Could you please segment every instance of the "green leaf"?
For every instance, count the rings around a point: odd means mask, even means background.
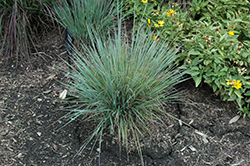
[[[214,93],[217,89],[217,85],[215,84],[214,84],[212,86]]]
[[[203,46],[200,42],[199,45],[201,48],[202,49],[204,49],[204,44]]]
[[[200,57],[195,58],[192,62],[191,62],[193,66],[198,64],[199,60],[200,62]],[[199,69],[198,68],[198,70],[199,70]]]
[[[189,51],[188,54],[189,55],[200,55],[201,53],[200,52],[193,49]]]
[[[245,85],[250,86],[250,82],[248,80],[247,82],[246,80]]]
[[[243,95],[250,96],[250,90],[249,90]]]
[[[207,65],[211,63],[213,61],[211,60],[204,60],[203,63],[205,65]]]
[[[222,71],[228,71],[228,68],[226,66],[222,69],[220,70]]]
[[[237,98],[236,100],[238,105],[239,105],[240,108],[242,108],[242,106],[244,103],[245,102],[240,99],[242,98]]]
[[[202,76],[197,77],[199,76],[192,76],[192,77],[195,82],[195,86],[198,87],[202,80]]]
[[[234,93],[240,98],[242,98],[241,94],[239,90],[235,90]]]
[[[234,98],[231,98],[227,99],[227,101],[235,101],[235,99]]]
[[[228,94],[231,98],[232,96],[233,89],[231,87]]]
[[[220,37],[219,42],[223,42],[222,41],[225,37],[227,34],[226,33]],[[218,51],[220,51],[219,49]]]
[[[190,68],[186,65],[183,65],[178,68],[180,69],[185,69],[183,70]]]
[[[212,83],[212,80],[209,78],[204,81],[204,82],[208,84]]]
[[[192,75],[190,76],[195,76],[200,74],[200,72],[196,71],[189,71],[188,74]]]
[[[195,71],[200,70],[197,66],[195,66],[191,68],[193,69],[192,70],[194,71],[197,70]]]

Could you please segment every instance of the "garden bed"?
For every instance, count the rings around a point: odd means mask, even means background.
[[[12,69],[11,67],[8,69],[1,68],[0,89],[0,136],[1,140],[0,149],[0,163],[3,165],[60,165],[98,165],[98,146],[94,147],[93,151],[90,155],[91,144],[78,156],[72,159],[79,149],[93,128],[94,123],[84,122],[80,118],[58,131],[58,129],[66,123],[66,119],[58,119],[66,113],[60,110],[64,105],[57,96],[66,88],[57,81],[66,81],[68,78],[60,73],[55,67],[59,66],[68,70],[58,55],[65,59],[67,58],[67,54],[63,44],[63,35],[53,35],[49,34],[41,39],[41,44],[38,49],[44,56],[47,61],[41,61],[34,64],[34,69],[29,71],[24,68]],[[203,84],[195,89],[194,81],[190,80],[181,84],[181,87],[185,92],[182,97],[183,104],[176,105],[170,104],[166,106],[165,111],[191,125],[187,126],[169,117],[164,119],[165,125],[157,125],[152,133],[154,137],[145,136],[142,146],[145,165],[180,165],[214,165],[221,166],[229,165],[233,166],[240,165],[250,165],[250,122],[249,118],[241,119],[229,125],[230,120],[237,115],[237,110],[236,105],[232,102],[224,102],[215,95],[209,86]],[[141,165],[140,158],[136,151],[131,150],[128,154],[123,148],[119,154],[119,146],[117,145],[116,138],[111,138],[107,132],[103,138],[101,158],[101,165]]]

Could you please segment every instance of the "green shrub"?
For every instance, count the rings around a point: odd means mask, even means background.
[[[237,101],[240,109],[246,104],[250,102],[247,96],[250,86],[250,79],[249,75],[250,71],[249,67],[250,61],[250,57],[249,59],[250,52],[244,44],[243,44],[237,39],[239,35],[232,33],[236,31],[226,29],[221,25],[218,26],[216,22],[212,25],[203,21],[204,22],[198,22],[198,27],[193,29],[196,34],[194,35],[192,40],[188,39],[186,41],[188,42],[187,46],[190,45],[190,49],[185,57],[184,65],[184,69],[187,68],[193,67],[189,72],[195,82],[197,87],[203,80],[211,86],[213,90],[216,94],[220,94],[223,100],[233,101]],[[242,86],[237,86],[237,80],[239,80]],[[192,66],[195,64],[200,63],[195,67]]]
[[[250,40],[249,29],[250,24],[249,9],[250,3],[247,1],[238,1],[236,2],[231,0],[223,1],[218,1],[212,0],[204,2],[195,0],[191,4],[190,12],[193,14],[189,22],[189,27],[191,27],[188,32],[187,37],[184,41],[186,42],[186,48],[188,51],[187,56],[183,57],[186,68],[188,68],[194,64],[200,63],[199,65],[191,69],[190,73],[197,86],[204,80],[207,83],[213,88],[213,91],[220,95],[223,100],[232,101],[236,101],[239,107],[239,113],[250,117],[249,110],[250,96],[249,92],[250,88],[250,49]]]
[[[32,36],[32,32],[38,32],[38,29],[45,27],[44,23],[49,23],[53,22],[53,20],[49,7],[51,3],[51,0],[42,0],[44,1],[38,0],[34,1],[26,0],[0,0],[0,35],[1,41],[0,39],[1,44],[0,51],[0,60],[4,61],[5,65],[14,60],[17,65],[20,61],[23,63],[32,65],[30,61],[30,56],[32,46],[35,47],[33,41],[34,37]]]
[[[249,33],[250,29],[250,22],[249,9],[250,3],[246,0],[241,0],[236,2],[232,0],[210,0],[206,1],[200,0],[191,0],[190,7],[188,10],[182,8],[181,4],[173,3],[169,5],[168,3],[161,4],[157,1],[148,1],[147,3],[143,3],[143,1],[136,1],[137,5],[135,11],[141,15],[143,10],[145,15],[142,22],[148,25],[148,27],[155,35],[154,40],[158,41],[169,37],[174,39],[173,42],[176,46],[184,45],[182,48],[183,56],[178,59],[180,63],[184,63],[183,69],[191,69],[189,72],[198,87],[203,80],[211,86],[216,94],[218,94],[225,100],[232,101],[236,101],[239,107],[239,113],[250,116],[248,112],[249,109],[250,97],[249,91],[250,87],[250,60],[249,56],[250,52],[250,37]]]
[[[140,144],[140,137],[145,131],[149,133],[153,123],[161,122],[161,120],[164,116],[169,115],[163,108],[165,103],[178,101],[178,96],[180,93],[174,86],[185,80],[182,76],[186,73],[178,69],[175,62],[180,55],[176,54],[179,50],[172,47],[167,43],[162,41],[156,42],[148,37],[148,32],[141,30],[133,31],[132,38],[128,41],[121,33],[121,26],[119,23],[118,32],[112,37],[104,38],[93,33],[88,29],[92,44],[90,48],[82,44],[82,49],[84,54],[76,50],[75,51],[73,70],[71,74],[72,81],[67,86],[72,93],[70,94],[75,100],[66,97],[65,101],[73,103],[69,109],[69,113],[65,117],[71,118],[70,122],[83,114],[87,121],[97,121],[97,125],[93,132],[81,148],[82,151],[90,141],[95,138],[101,143],[102,137],[105,129],[109,129],[110,133],[118,137],[120,142],[128,148],[128,143],[133,139],[143,162]]]
[[[107,32],[111,29],[113,29],[114,21],[114,19],[120,7],[116,7],[117,4],[116,1],[96,0],[81,0],[71,1],[64,0],[60,1],[54,5],[54,9],[56,17],[56,20],[64,27],[69,27],[69,28],[73,33],[78,40],[84,40],[84,42],[88,42],[90,39],[89,40],[89,35],[87,30],[87,26],[92,26],[99,35],[106,35]]]

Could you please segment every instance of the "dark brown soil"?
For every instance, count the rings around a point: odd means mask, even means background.
[[[90,154],[91,146],[92,142],[85,151],[73,158],[91,131],[95,124],[82,121],[79,118],[58,131],[58,129],[66,123],[66,119],[58,119],[66,113],[60,110],[64,105],[60,100],[57,95],[66,88],[58,82],[68,80],[68,78],[55,69],[59,67],[69,70],[58,56],[67,59],[66,51],[63,45],[63,35],[55,34],[42,38],[38,48],[42,55],[47,61],[34,62],[34,69],[32,70],[20,67],[17,69],[1,67],[0,77],[0,165],[54,166],[69,165],[75,166],[88,165],[93,166],[98,165],[98,146],[95,146],[92,153]],[[153,137],[145,136],[142,142],[143,154],[145,165],[164,166],[201,166],[205,165],[222,166],[246,166],[250,165],[250,122],[249,118],[243,119],[242,117],[236,122],[229,124],[230,120],[237,115],[237,109],[235,104],[231,102],[225,102],[219,99],[205,83],[197,89],[191,80],[180,85],[185,91],[181,98],[184,104],[176,105],[172,104],[167,105],[165,111],[191,125],[187,126],[169,117],[163,119],[166,125],[156,125],[153,133]],[[104,137],[100,162],[102,166],[134,166],[141,165],[140,158],[136,151],[131,150],[128,154],[124,149],[119,154],[119,147],[115,138],[113,138],[107,133]]]

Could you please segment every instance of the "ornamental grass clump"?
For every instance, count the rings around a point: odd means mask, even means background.
[[[127,41],[120,31],[120,25],[117,32],[108,39],[102,38],[89,31],[92,45],[89,47],[83,44],[82,47],[83,53],[76,50],[73,59],[74,64],[72,65],[71,80],[67,85],[71,98],[65,98],[66,101],[71,102],[69,112],[65,117],[70,118],[69,123],[78,117],[83,115],[87,121],[95,120],[98,123],[92,133],[80,149],[81,152],[92,139],[99,140],[99,147],[101,150],[101,141],[105,131],[109,130],[110,133],[119,139],[118,141],[127,148],[129,142],[134,141],[142,160],[142,154],[140,146],[140,139],[143,134],[149,133],[154,123],[160,122],[164,116],[169,115],[164,109],[165,103],[178,101],[178,95],[181,93],[174,86],[185,80],[182,76],[186,73],[183,71],[179,70],[175,62],[179,55],[176,53],[180,50],[174,48],[166,42],[160,41],[157,42],[148,37],[148,34],[142,30],[134,31],[131,40]]]
[[[38,34],[41,35],[41,30],[43,30],[53,23],[54,24],[51,12],[50,10],[51,0],[32,0],[34,1],[26,0],[1,0],[0,3],[0,61],[3,61],[3,65],[8,65],[12,62],[15,62],[17,67],[19,63],[24,64],[29,64],[32,68],[32,59],[30,55],[33,48],[36,50],[37,54],[39,54],[37,50],[34,42],[35,38],[34,34]]]
[[[117,1],[101,0],[78,0],[74,1],[60,0],[55,3],[54,6],[55,17],[57,21],[58,22],[64,27],[69,27],[69,28],[73,33],[78,40],[84,40],[84,42],[88,42],[90,40],[89,37],[87,29],[87,25],[92,25],[95,29],[96,32],[100,33],[100,35],[106,35],[107,32],[112,28],[114,24],[114,20],[117,13],[117,10],[120,10],[120,6],[115,2]]]

